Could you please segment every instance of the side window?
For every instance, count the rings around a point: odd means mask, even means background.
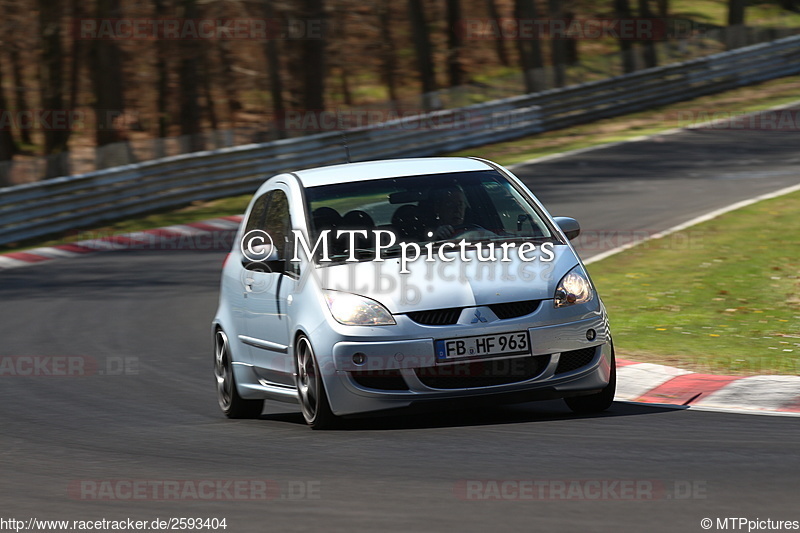
[[[270,193],[270,200],[266,210],[264,224],[260,229],[264,230],[270,235],[277,250],[279,260],[285,258],[288,250],[289,236],[291,232],[291,228],[289,206],[288,198],[284,192],[280,190],[275,190]]]
[[[268,201],[272,193],[268,192],[257,199],[252,209],[246,224],[245,226],[244,235],[255,229],[259,229],[263,228]]]
[[[549,236],[549,232],[539,216],[525,206],[525,200],[508,184],[503,184],[491,181],[482,183],[484,188],[490,197],[506,233],[511,235],[524,236]]]

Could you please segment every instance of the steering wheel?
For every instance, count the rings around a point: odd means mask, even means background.
[[[473,223],[467,223],[453,226],[454,232],[451,238],[461,237],[469,233],[474,232],[490,233],[493,235],[497,234],[477,224]]]
[[[467,224],[453,225],[454,234],[458,234],[466,232],[472,230],[484,229],[483,227],[473,223],[468,223]]]

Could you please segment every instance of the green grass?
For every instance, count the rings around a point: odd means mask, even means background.
[[[673,235],[649,242],[588,266],[589,271],[608,309],[618,354],[631,354],[636,360],[673,364],[680,367],[716,373],[751,374],[800,374],[800,257],[796,243],[800,242],[800,225],[796,222],[800,208],[800,192],[752,205]]]
[[[727,26],[728,0],[674,0],[670,5],[670,16],[690,18],[699,22],[703,22],[721,26]],[[779,5],[770,3],[749,3],[745,11],[745,22],[748,26],[763,27],[795,27],[800,25],[800,14],[782,9]]]

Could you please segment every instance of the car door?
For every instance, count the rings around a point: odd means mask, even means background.
[[[246,337],[242,339],[248,347],[255,370],[262,379],[273,385],[294,386],[293,367],[288,356],[289,334],[287,311],[287,298],[294,289],[295,279],[291,272],[292,264],[289,260],[288,249],[291,226],[289,191],[283,184],[277,184],[274,189],[265,193],[266,201],[263,218],[256,223],[255,229],[265,232],[273,243],[273,250],[265,260],[247,265],[244,283],[244,313]],[[282,261],[286,266],[288,273],[281,267]]]

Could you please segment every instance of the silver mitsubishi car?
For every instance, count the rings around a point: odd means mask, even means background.
[[[331,428],[344,417],[435,405],[460,408],[492,402],[508,403],[561,398],[576,413],[602,412],[612,404],[616,380],[614,352],[605,309],[571,241],[581,230],[574,218],[552,217],[519,179],[501,165],[475,158],[416,158],[344,164],[277,175],[267,180],[253,196],[223,268],[218,311],[212,323],[218,403],[228,418],[259,417],[266,399],[298,403],[308,425],[316,429]]]

